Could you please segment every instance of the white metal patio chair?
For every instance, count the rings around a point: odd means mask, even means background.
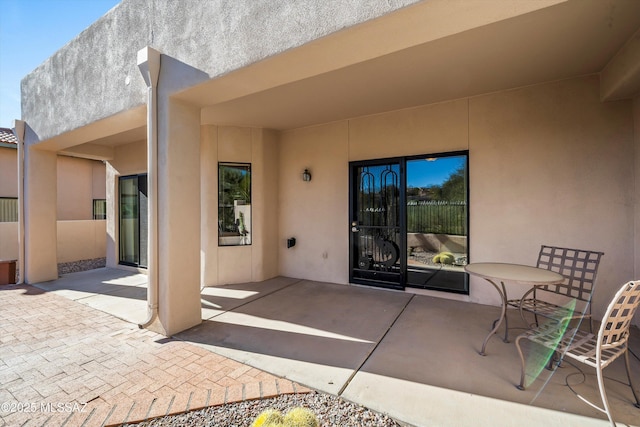
[[[611,301],[606,311],[597,335],[573,328],[564,330],[571,318],[567,318],[560,322],[549,321],[538,327],[523,333],[517,337],[515,343],[521,359],[521,373],[520,384],[516,387],[521,390],[525,390],[525,358],[519,342],[524,338],[552,350],[549,356],[554,352],[559,355],[560,360],[567,357],[592,367],[596,369],[599,391],[603,407],[590,402],[580,395],[579,398],[591,406],[607,414],[611,425],[615,427],[604,385],[603,369],[620,356],[624,354],[626,372],[635,401],[635,406],[640,408],[640,400],[633,384],[630,369],[628,351],[629,328],[633,317],[640,303],[640,281],[630,281],[621,287]]]
[[[590,332],[593,332],[593,322],[591,318],[591,302],[600,260],[605,253],[594,251],[566,248],[542,245],[539,254],[536,267],[554,271],[566,277],[564,282],[552,285],[540,285],[532,287],[519,299],[514,299],[507,301],[508,306],[519,308],[521,317],[526,323],[525,312],[533,313],[535,320],[535,325],[539,325],[538,316],[540,316],[558,321],[567,317],[574,319],[590,318]],[[505,341],[508,341],[508,323],[505,329]],[[568,302],[575,301],[575,307]]]

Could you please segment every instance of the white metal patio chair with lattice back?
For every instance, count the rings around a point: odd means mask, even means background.
[[[527,323],[524,312],[528,312],[534,314],[535,326],[539,324],[539,316],[558,321],[569,316],[573,319],[590,318],[590,332],[593,332],[593,322],[591,318],[591,302],[600,261],[604,253],[602,252],[542,245],[538,257],[536,267],[554,271],[565,277],[563,282],[551,285],[537,285],[528,290],[520,299],[507,300],[508,305],[519,309],[522,319]],[[505,341],[508,341],[508,324],[505,330]],[[575,301],[575,305],[571,302]]]
[[[547,322],[518,336],[515,342],[521,361],[521,373],[520,384],[516,387],[521,390],[525,390],[525,358],[520,343],[521,339],[527,339],[551,350],[548,357],[553,353],[558,354],[561,360],[567,357],[592,367],[596,369],[599,391],[602,402],[602,407],[589,401],[581,396],[577,396],[583,401],[593,407],[607,414],[611,425],[615,427],[605,389],[603,373],[603,369],[620,356],[624,354],[626,372],[631,390],[635,399],[635,406],[640,409],[640,400],[633,383],[630,370],[628,350],[629,332],[631,321],[640,303],[640,281],[630,281],[620,288],[611,301],[605,313],[597,335],[575,328],[565,329],[570,319],[569,317],[558,323],[553,321]]]

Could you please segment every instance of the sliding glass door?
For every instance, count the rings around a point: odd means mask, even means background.
[[[138,267],[147,267],[147,238],[148,234],[147,217],[147,174],[125,176],[119,178],[119,260],[120,264],[128,265]]]
[[[403,158],[353,162],[350,167],[351,186],[350,221],[350,281],[354,283],[396,288],[413,287],[459,293],[468,293],[468,282],[464,267],[468,261],[468,155],[465,151]]]
[[[453,154],[406,159],[406,200],[407,220],[406,235],[407,275],[406,286],[465,293],[469,292],[464,268],[468,259],[468,193],[467,154]]]

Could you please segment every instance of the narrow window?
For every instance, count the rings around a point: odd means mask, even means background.
[[[250,245],[252,233],[251,220],[251,165],[242,163],[219,163],[218,205],[218,222],[219,246]]]
[[[104,199],[93,199],[93,219],[96,220],[105,220],[106,218],[106,200]]]
[[[0,222],[18,222],[18,199],[14,198],[0,197]]]

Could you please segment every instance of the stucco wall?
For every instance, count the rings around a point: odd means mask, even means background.
[[[382,15],[412,3],[417,0],[335,0],[319,2],[314,0],[286,1],[261,0],[257,1],[194,0],[170,2],[163,0],[124,0],[22,80],[22,119],[28,122],[40,141],[143,104],[146,100],[146,88],[136,65],[136,52],[146,46],[152,46],[167,55],[202,71],[210,77],[215,77],[303,44],[338,30]]]
[[[93,199],[106,199],[106,167],[104,162],[100,161],[92,161],[92,195]]]
[[[596,317],[602,315],[610,298],[622,283],[633,278],[633,235],[634,197],[633,192],[634,160],[632,109],[629,101],[600,103],[598,77],[584,78],[519,89],[476,98],[470,100],[471,258],[475,261],[500,260],[530,264],[534,262],[540,245],[544,244],[604,251],[594,303]]]
[[[349,161],[353,161],[409,155],[415,155],[462,150],[468,149],[468,102],[466,99],[430,105],[350,120],[349,125]]]
[[[290,131],[282,133],[280,151],[280,195],[279,218],[280,237],[279,242],[280,264],[280,274],[292,277],[339,283],[347,283],[349,262],[348,241],[349,219],[348,212],[348,143],[349,128],[346,121]],[[306,167],[313,176],[310,182],[303,181],[302,173]],[[291,237],[296,238],[296,245],[288,250],[284,241]]]
[[[17,169],[17,148],[0,147],[0,197],[18,197]]]
[[[14,260],[18,258],[18,222],[0,222],[0,260]]]
[[[106,189],[107,209],[106,232],[106,250],[107,266],[114,267],[118,265],[118,249],[117,245],[118,239],[118,212],[117,208],[118,198],[118,180],[119,176],[123,176],[142,173],[145,173],[147,168],[147,162],[146,141],[139,141],[133,143],[121,145],[115,148],[114,153],[114,158],[106,163]]]
[[[106,220],[91,220],[87,221],[57,221],[57,253],[58,263],[68,262],[105,257],[106,249]]]
[[[105,168],[103,163],[98,161],[62,156],[58,156],[57,177],[58,194],[57,203],[58,220],[89,220],[93,218],[93,199],[105,198]]]
[[[348,161],[469,149],[470,159],[470,261],[500,261],[534,264],[541,243],[604,251],[594,305],[595,316],[601,315],[612,294],[624,282],[634,276],[634,218],[634,143],[632,106],[630,101],[600,103],[597,76],[546,84],[286,132],[281,136],[280,173],[280,239],[296,236],[300,242],[292,249],[280,248],[280,275],[345,283],[348,279]],[[472,279],[469,300],[493,305],[499,302],[495,290],[479,280]],[[313,182],[305,183],[298,177],[306,166],[313,172]],[[509,294],[515,297],[522,289]],[[322,259],[324,251],[330,256]]]
[[[204,125],[201,132],[201,239],[202,285],[207,286],[265,280],[278,275],[278,165],[276,132],[252,128]],[[250,246],[218,246],[218,162],[238,162],[251,164],[252,198],[252,241]]]
[[[59,220],[87,220],[92,219],[92,199],[106,199],[105,172],[105,167],[103,163],[98,161],[62,156],[57,156],[57,185],[58,189],[57,206],[57,216]],[[18,197],[17,149],[0,147],[0,197]]]
[[[96,221],[90,220],[88,221],[57,221],[57,257],[58,263],[77,261],[81,260],[105,257],[106,247],[106,221],[102,220]],[[18,223],[14,222],[12,223],[0,223],[0,259],[18,259]]]

